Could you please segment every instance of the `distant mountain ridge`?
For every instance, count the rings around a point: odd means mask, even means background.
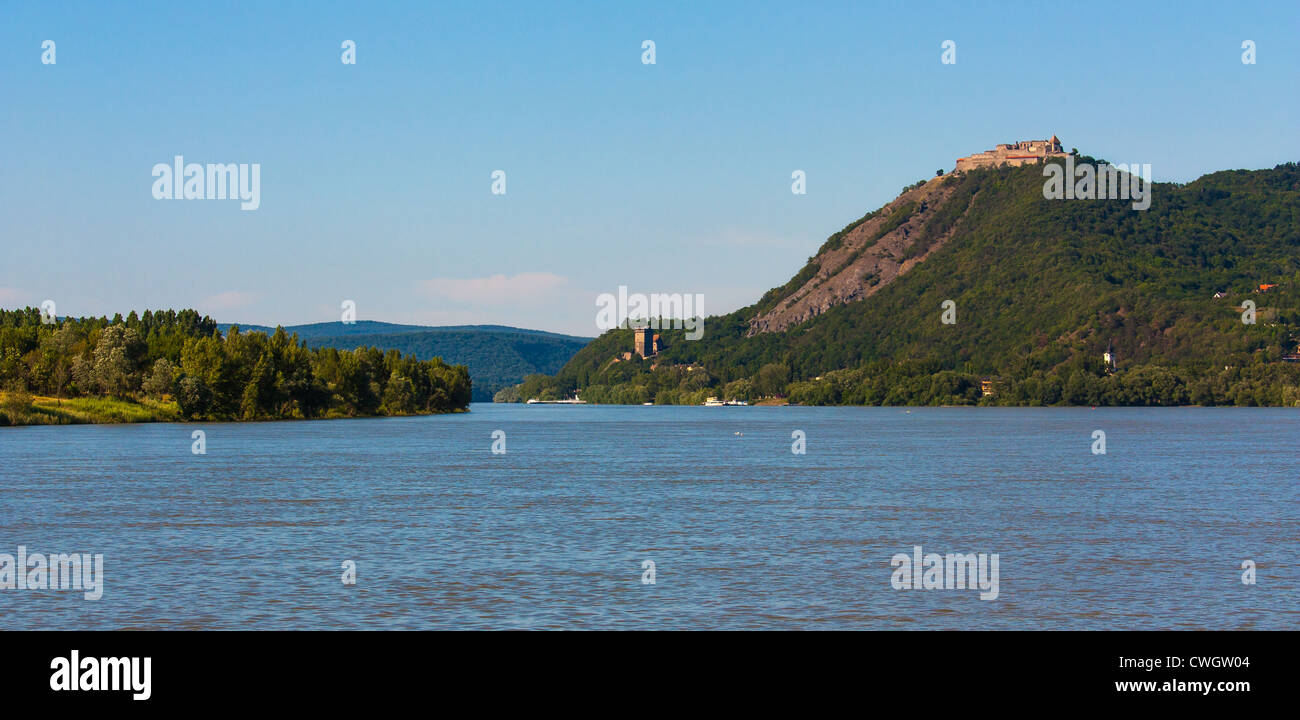
[[[297,333],[301,339],[316,337],[333,337],[357,335],[398,334],[420,332],[493,331],[589,341],[594,338],[567,335],[558,333],[499,325],[478,325],[430,326],[397,324],[378,321],[360,320],[347,324],[338,321],[301,324],[283,327],[289,333]],[[238,323],[219,323],[218,327],[223,333],[235,324],[243,331],[275,332],[275,326]]]
[[[310,347],[332,347],[338,349],[352,349],[359,346],[371,346],[413,355],[422,360],[439,357],[449,364],[462,364],[468,366],[473,386],[473,402],[489,402],[498,390],[521,382],[526,376],[536,374],[554,374],[592,339],[543,331],[495,325],[429,326],[409,325],[359,320],[354,323],[329,322],[284,326],[286,333],[295,334]],[[221,322],[218,327],[224,334],[232,326],[238,326],[241,332],[274,332],[274,327]]]

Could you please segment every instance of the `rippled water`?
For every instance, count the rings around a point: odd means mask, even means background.
[[[0,589],[0,615],[6,628],[874,628],[1300,628],[1300,463],[1300,412],[1282,409],[1006,409],[518,406],[474,405],[472,413],[448,416],[274,423],[0,428],[0,551],[104,553],[104,595],[94,602],[73,591]],[[976,590],[895,590],[890,558],[919,544],[928,553],[999,553],[999,598],[982,602]],[[191,454],[192,430],[206,430],[207,455]],[[343,586],[340,564],[356,561],[357,585]],[[1243,560],[1257,563],[1257,585],[1241,583]],[[807,433],[807,454],[790,452],[795,429]],[[496,429],[506,431],[507,454],[490,452]],[[642,560],[655,562],[656,584],[642,584]],[[1091,452],[1096,429],[1106,432],[1106,455]]]

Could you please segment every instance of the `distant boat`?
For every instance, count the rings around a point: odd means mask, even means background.
[[[724,404],[728,406],[747,406],[749,402],[741,400],[727,400]]]
[[[724,406],[726,404],[716,397],[708,397],[702,405],[710,407]]]

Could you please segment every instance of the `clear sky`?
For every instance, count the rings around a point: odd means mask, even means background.
[[[594,336],[598,293],[701,292],[708,315],[734,310],[787,280],[831,233],[963,155],[1015,140],[1059,136],[1066,147],[1116,162],[1150,163],[1155,180],[1185,182],[1218,169],[1271,167],[1300,157],[1300,2],[1073,3],[873,2],[696,2],[5,3],[0,9],[0,307],[56,302],[59,315],[99,315],[134,309],[194,307],[223,322],[286,324],[339,320],[341,302],[355,300],[358,319],[425,324],[496,323]],[[154,200],[152,167],[179,154],[188,162],[261,164],[261,208],[242,212],[236,200]],[[792,171],[807,173],[807,194],[791,194]],[[493,170],[506,171],[506,194],[491,194]],[[356,42],[356,65],[341,63],[344,40]],[[956,64],[942,64],[943,41],[956,42]],[[55,41],[55,65],[41,63],[44,40]],[[655,65],[642,64],[644,39],[655,41]],[[1256,65],[1241,62],[1245,39],[1256,45]]]

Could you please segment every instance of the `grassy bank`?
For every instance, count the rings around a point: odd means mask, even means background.
[[[38,425],[63,424],[161,422],[181,420],[179,410],[175,401],[160,401],[148,399],[136,400],[101,397],[58,398],[29,395],[25,393],[0,392],[0,425]]]
[[[107,424],[161,422],[187,422],[175,401],[169,398],[162,401],[146,398],[137,400],[102,397],[57,398],[0,391],[0,426],[83,424]],[[376,415],[351,415],[333,411],[316,419],[338,419],[360,417],[380,417]],[[386,416],[411,416],[440,413],[390,413]],[[289,417],[273,419],[303,419],[300,414]],[[457,409],[450,412],[467,412],[467,410]]]

